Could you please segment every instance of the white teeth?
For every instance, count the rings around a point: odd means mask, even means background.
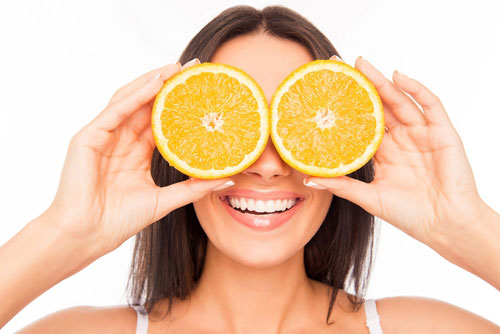
[[[278,207],[277,203],[273,203],[273,201],[266,201],[265,204],[265,211],[268,212],[272,212],[276,211],[275,208],[279,208]]]
[[[247,210],[251,211],[255,211],[255,203],[253,199],[248,199],[247,202]]]
[[[245,199],[243,198],[242,197],[240,203],[241,207],[240,205],[241,210],[246,210],[247,208],[247,203]]]
[[[255,211],[259,213],[272,213],[278,211],[283,211],[289,209],[296,204],[296,199],[280,200],[269,200],[265,201],[261,200],[257,200],[245,198],[229,197],[229,203],[233,208],[237,208],[243,210]]]
[[[266,210],[266,206],[262,200],[257,200],[256,203],[255,211],[261,213],[261,212],[265,212]]]

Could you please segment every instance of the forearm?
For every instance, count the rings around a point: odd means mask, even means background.
[[[462,227],[452,227],[438,234],[437,234],[431,247],[448,260],[481,278],[500,291],[500,215],[484,203],[483,214],[475,220],[463,225]]]
[[[79,271],[95,260],[86,244],[67,237],[64,233],[49,223],[43,215],[29,223],[4,245],[0,249],[0,266],[1,270],[0,281],[0,328],[2,328],[5,324],[28,304],[44,292],[59,282]]]

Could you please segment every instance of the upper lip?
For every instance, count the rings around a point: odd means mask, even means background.
[[[304,199],[304,196],[299,193],[291,191],[286,190],[270,191],[257,191],[249,189],[229,189],[221,194],[220,197],[223,198],[227,196],[234,196],[238,197],[251,198],[259,200],[273,200],[292,199],[297,198]]]

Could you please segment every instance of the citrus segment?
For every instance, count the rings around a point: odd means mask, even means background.
[[[207,179],[226,177],[240,172],[252,164],[263,152],[269,136],[269,113],[266,99],[262,90],[250,76],[241,70],[228,65],[206,62],[186,69],[170,78],[156,97],[152,113],[152,126],[155,143],[163,157],[178,170],[190,176]]]
[[[271,102],[271,136],[277,150],[283,160],[293,167],[309,175],[331,177],[348,174],[362,167],[375,153],[382,139],[384,132],[383,106],[375,87],[361,72],[342,62],[331,60],[316,60],[298,68],[283,81],[275,93]]]

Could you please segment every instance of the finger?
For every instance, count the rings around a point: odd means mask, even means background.
[[[200,64],[200,62],[198,58],[195,58],[187,62],[181,67],[181,71],[189,67]]]
[[[424,116],[418,107],[407,95],[398,88],[394,86],[392,82],[384,77],[383,74],[367,61],[358,56],[355,67],[368,77],[368,79],[372,82],[379,93],[382,101],[390,107],[397,118],[402,123],[409,126],[418,125],[425,125],[426,123]]]
[[[388,106],[383,102],[382,102],[384,109],[384,119],[386,127],[390,130],[395,128],[396,127],[400,124],[400,122],[396,117],[390,107]]]
[[[317,189],[322,189],[327,190],[339,197],[341,197],[361,207],[371,214],[378,215],[377,207],[375,206],[376,202],[376,190],[371,184],[346,176],[339,176],[341,177],[329,178],[324,178],[308,177],[303,181],[305,185]],[[310,183],[311,181],[323,188],[318,188]]]
[[[206,180],[194,178],[190,178],[190,179],[164,187],[158,188],[158,212],[155,221],[163,217],[174,210],[178,208],[201,199],[205,196],[213,191],[218,191],[234,185],[234,182],[229,178],[210,180]]]
[[[398,125],[400,123],[394,115],[392,111],[387,105],[383,103],[384,107],[384,115],[386,127],[389,129],[393,128]],[[329,60],[335,60],[339,61],[344,62],[338,55],[332,55]]]
[[[339,61],[344,62],[340,56],[336,55],[332,55],[330,58],[330,60],[335,60]]]
[[[151,130],[151,119],[152,109],[154,102],[154,97],[150,101],[133,113],[125,120],[124,125],[132,131],[139,137],[145,129]]]
[[[162,87],[164,83],[164,78],[160,72],[160,75],[154,78],[138,89],[130,95],[119,100],[105,108],[88,126],[93,127],[110,132],[118,127],[132,114],[150,101],[158,92]]]
[[[165,78],[167,78],[174,74],[168,74],[171,72],[176,73],[180,67],[180,62],[175,64],[169,64],[165,66],[158,68],[147,73],[142,75],[131,82],[120,88],[114,93],[108,104],[109,105],[124,97],[129,95],[150,81],[161,72]],[[174,70],[177,69],[177,71]]]
[[[448,115],[439,98],[426,87],[415,79],[412,79],[399,72],[395,71],[393,75],[393,80],[396,84],[396,85],[409,94],[415,99],[415,101],[421,105],[424,111],[424,116],[429,123],[430,124],[436,124],[451,123]]]
[[[146,146],[147,150],[145,155],[146,161],[151,162],[155,147],[156,147],[156,143],[155,143],[151,127],[146,127],[138,137],[139,141],[143,142]]]

